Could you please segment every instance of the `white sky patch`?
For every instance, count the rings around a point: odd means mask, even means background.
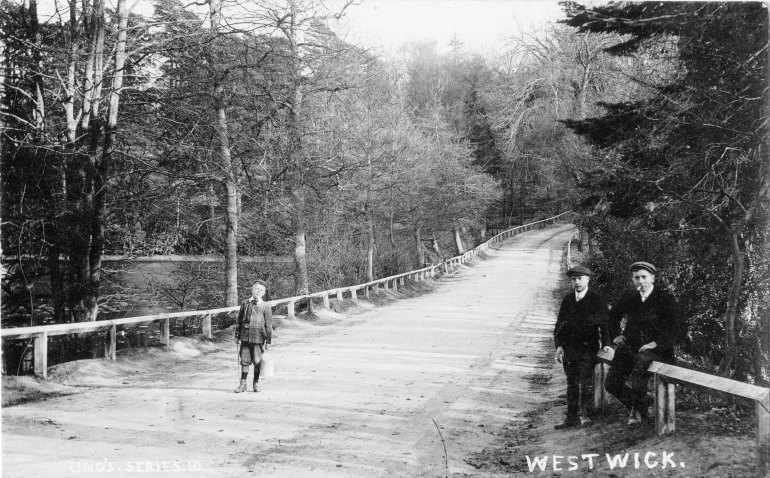
[[[455,37],[464,44],[465,50],[472,53],[490,53],[504,49],[505,37],[519,31],[529,32],[543,28],[549,23],[565,18],[557,1],[545,0],[363,0],[361,4],[349,7],[338,32],[351,43],[356,43],[388,53],[392,53],[405,43],[419,41],[435,41],[441,51],[446,51],[451,40]]]
[[[499,53],[505,48],[506,38],[513,34],[543,29],[549,24],[565,18],[557,0],[363,0],[358,4],[350,6],[342,20],[330,26],[347,41],[367,47],[389,56],[396,53],[405,44],[415,42],[435,42],[440,52],[448,51],[450,40],[456,37],[463,45],[466,53],[490,54]],[[41,21],[68,22],[68,5],[66,0],[38,0]],[[133,13],[148,16],[152,14],[152,2],[148,0],[127,0]],[[327,0],[328,9],[335,12],[335,6],[342,4],[344,0]],[[116,0],[107,0],[108,7],[114,8]],[[250,3],[241,4],[256,8],[259,2]],[[226,7],[232,4],[232,0],[225,0]]]

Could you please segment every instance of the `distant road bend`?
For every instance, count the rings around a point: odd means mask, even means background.
[[[442,279],[434,292],[388,305],[325,326],[301,325],[276,330],[274,354],[278,375],[263,382],[261,393],[232,393],[238,382],[234,345],[187,360],[165,360],[147,368],[130,358],[113,363],[94,361],[91,386],[82,393],[2,409],[2,473],[4,477],[114,476],[163,475],[202,477],[266,476],[291,478],[318,477],[404,477],[435,476],[478,474],[468,459],[495,440],[495,431],[526,418],[522,414],[554,398],[550,389],[535,387],[532,376],[553,374],[551,336],[558,304],[554,294],[562,277],[562,254],[575,226],[559,224],[517,235],[495,245],[490,258]],[[110,373],[97,373],[108,365]]]

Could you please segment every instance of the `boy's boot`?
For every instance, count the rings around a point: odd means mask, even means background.
[[[234,390],[235,393],[240,393],[245,392],[247,388],[247,384],[246,379],[241,379],[239,387]]]
[[[256,392],[260,392],[260,389],[258,385],[258,382],[253,382],[253,391]]]

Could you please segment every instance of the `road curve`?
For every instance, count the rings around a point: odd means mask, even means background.
[[[507,239],[490,252],[490,258],[442,279],[434,292],[415,298],[405,299],[323,327],[278,328],[273,353],[278,376],[264,381],[262,393],[231,393],[237,384],[235,346],[205,354],[195,359],[163,362],[161,368],[132,374],[131,360],[120,361],[121,381],[106,378],[84,393],[6,408],[2,412],[2,477],[22,477],[170,475],[200,477],[270,476],[292,478],[315,477],[409,477],[477,474],[468,458],[494,440],[496,431],[513,422],[527,419],[521,415],[553,397],[526,379],[534,374],[552,374],[550,337],[559,301],[553,295],[562,277],[562,252],[574,226],[555,225]]]

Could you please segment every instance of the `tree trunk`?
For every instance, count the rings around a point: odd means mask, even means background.
[[[441,254],[440,247],[434,232],[433,234],[432,232],[432,243],[434,250],[438,256],[440,258],[441,258]]]
[[[295,293],[302,295],[309,293],[309,283],[306,253],[305,195],[303,181],[303,170],[304,166],[300,125],[300,113],[303,101],[301,86],[302,74],[300,68],[300,55],[297,34],[297,4],[292,1],[289,5],[289,14],[281,21],[289,24],[282,30],[288,42],[291,55],[289,59],[292,85],[292,90],[289,97],[288,120],[288,147],[287,161],[290,172],[288,176],[289,186],[295,199],[292,224],[295,241],[295,248],[294,259]]]
[[[214,230],[215,232],[214,222],[216,215],[215,198],[216,200],[215,180],[210,180],[208,186],[208,220],[205,224],[206,231],[206,235],[208,242],[207,249],[213,248],[214,242]]]
[[[55,323],[61,323],[65,321],[65,308],[66,300],[64,282],[64,278],[62,274],[61,267],[60,257],[61,250],[58,244],[58,238],[56,238],[53,243],[49,251],[48,261],[51,293],[54,310],[53,317]]]
[[[373,199],[372,185],[373,183],[372,173],[373,175],[371,159],[367,155],[367,170],[369,177],[364,206],[364,215],[366,222],[367,244],[367,258],[366,271],[367,281],[370,282],[374,280],[373,267],[373,263],[375,243],[374,211],[371,203]]]
[[[293,212],[294,218],[292,222],[295,241],[295,253],[294,258],[295,268],[294,272],[295,278],[295,292],[300,295],[309,294],[309,283],[305,241],[306,241],[305,222],[304,216],[305,212],[305,194],[303,188],[301,174],[301,149],[301,140],[298,129],[298,118],[296,112],[302,97],[297,93],[294,105],[291,109],[294,113],[290,113],[290,141],[293,143],[290,162],[293,171],[290,186],[295,199]]]
[[[375,244],[375,233],[373,213],[370,206],[366,205],[365,208],[365,216],[367,219],[367,264],[366,269],[367,281],[370,282],[374,280],[373,267],[373,263]]]
[[[84,80],[84,88],[83,109],[81,119],[81,128],[84,132],[89,130],[91,120],[99,116],[98,110],[102,87],[103,63],[105,32],[104,0],[95,0],[88,28],[90,32],[90,45],[86,65],[86,70]]]
[[[508,219],[508,201],[506,191],[509,189],[507,184],[503,184],[502,205],[502,223],[507,225]]]
[[[390,206],[389,236],[390,242],[393,249],[397,248],[394,238],[394,216],[395,214],[393,198],[393,188],[391,187],[390,191],[391,199]],[[370,185],[371,185],[373,181],[370,181]]]
[[[520,194],[519,217],[519,224],[524,224],[524,215],[525,193],[525,185],[524,174],[520,178]]]
[[[512,218],[515,214],[516,208],[516,181],[512,176],[510,184],[510,217],[507,224],[510,228]]]
[[[99,287],[101,279],[101,259],[104,247],[104,238],[106,215],[106,198],[108,186],[105,179],[109,174],[117,141],[117,122],[126,56],[126,45],[128,14],[125,0],[118,0],[116,13],[118,20],[118,34],[115,52],[114,71],[108,109],[107,120],[101,157],[92,154],[94,175],[93,179],[94,189],[91,222],[91,247],[89,261],[90,268],[88,294],[86,302],[89,309],[90,320],[95,321],[98,313],[97,299],[99,295]]]
[[[719,370],[723,374],[728,375],[733,368],[734,362],[737,355],[736,346],[735,327],[736,319],[738,315],[738,306],[743,277],[745,253],[741,248],[739,240],[739,232],[735,231],[730,231],[729,237],[733,262],[733,280],[727,298],[727,307],[723,315],[725,331],[725,353]]]
[[[77,134],[77,120],[74,113],[76,89],[75,81],[79,34],[77,16],[77,0],[69,0],[70,16],[70,41],[67,64],[67,76],[65,86],[65,99],[63,103],[67,128],[67,140],[71,147],[74,146]]]
[[[304,221],[300,214],[295,213],[294,217],[293,226],[295,246],[294,255],[294,268],[295,290],[295,295],[305,295],[309,293],[308,273],[306,257],[305,232],[305,228]]]
[[[0,85],[5,85],[7,77],[13,74],[13,67],[6,57],[6,45],[4,35],[0,35]],[[6,131],[6,119],[7,108],[5,87],[0,87],[0,131]],[[6,141],[0,142],[0,154],[5,154],[4,146]],[[3,364],[3,372],[5,366]]]
[[[457,250],[457,254],[460,255],[464,254],[465,251],[460,233],[460,228],[456,226],[453,230],[456,248]]]
[[[581,120],[585,119],[585,113],[587,93],[589,80],[590,64],[586,64],[584,68],[580,83],[579,88],[576,95],[576,111],[578,119]]]
[[[420,229],[416,228],[414,232],[415,243],[416,247],[417,255],[417,262],[418,260],[417,267],[418,269],[424,267],[425,261],[425,251],[422,242],[420,234]]]
[[[578,119],[581,120],[585,119],[585,113],[587,93],[589,85],[590,70],[593,59],[593,53],[588,45],[587,40],[589,33],[585,33],[582,39],[582,45],[578,47],[579,50],[581,46],[585,48],[585,58],[581,50],[578,54],[578,60],[583,69],[580,81],[576,95],[576,111]]]
[[[51,226],[46,239],[51,243],[48,255],[48,261],[51,295],[54,310],[53,317],[54,323],[64,322],[67,299],[65,280],[62,271],[62,264],[60,258],[64,247],[62,231],[66,230],[67,224],[62,224],[61,219],[66,208],[67,197],[66,184],[68,165],[68,153],[59,157],[59,161],[54,167],[58,169],[52,183],[52,197],[54,206],[51,210],[50,222]],[[67,64],[67,76],[65,86],[65,98],[63,102],[67,130],[66,135],[68,144],[65,149],[78,155],[75,143],[77,135],[77,120],[74,115],[76,88],[76,66],[79,34],[77,16],[77,5],[76,0],[70,0],[70,34]],[[71,313],[68,321],[73,321]]]
[[[105,12],[103,1],[95,2],[92,22],[94,30],[89,55],[92,60],[94,85],[88,106],[87,128],[82,136],[83,142],[87,144],[85,153],[76,153],[73,158],[73,174],[78,182],[69,189],[74,193],[75,205],[74,219],[71,223],[72,232],[68,238],[68,249],[70,260],[70,274],[67,295],[71,314],[76,322],[96,320],[98,291],[95,295],[92,277],[94,266],[91,262],[94,254],[93,237],[94,230],[100,225],[94,219],[95,213],[95,181],[97,174],[96,168],[101,160],[99,150],[103,134],[103,121],[100,116],[101,90],[104,60]]]
[[[225,256],[226,302],[227,306],[238,306],[238,286],[237,281],[238,273],[237,250],[237,235],[239,223],[238,208],[238,188],[235,180],[230,151],[226,107],[222,98],[224,91],[221,84],[215,88],[217,123],[217,132],[220,149],[220,159],[222,164],[226,194],[226,235]]]
[[[42,73],[42,35],[40,31],[37,10],[37,0],[30,0],[29,4],[30,22],[30,27],[35,39],[35,46],[31,49],[36,71],[34,71],[32,76],[35,90],[35,100],[33,112],[33,117],[37,134],[43,133],[45,115],[44,94],[44,85]]]
[[[467,238],[469,237],[468,231],[468,227],[462,226],[458,229],[460,230],[460,235],[462,243],[464,247],[464,252],[476,246],[473,245],[469,245]],[[471,239],[471,244],[473,244],[473,239]]]
[[[229,131],[225,99],[224,78],[221,78],[214,88],[215,106],[217,118],[217,135],[219,143],[221,167],[223,172],[223,180],[226,192],[226,235],[225,256],[226,302],[227,306],[238,306],[238,283],[237,236],[239,223],[238,190],[237,178],[232,162],[229,141]],[[210,23],[211,31],[218,34],[220,4],[215,0],[209,0]],[[216,58],[211,57],[212,66],[216,63]]]
[[[227,199],[226,228],[227,235],[226,240],[226,253],[225,258],[226,280],[226,302],[228,306],[238,306],[238,266],[237,243],[237,236],[239,224],[238,205],[237,197],[238,193],[238,189],[233,180],[228,178],[226,182]],[[230,160],[229,155],[225,160]],[[229,153],[229,145],[227,149]]]
[[[586,230],[581,230],[579,235],[578,250],[583,253],[587,254],[589,250],[589,234]]]

